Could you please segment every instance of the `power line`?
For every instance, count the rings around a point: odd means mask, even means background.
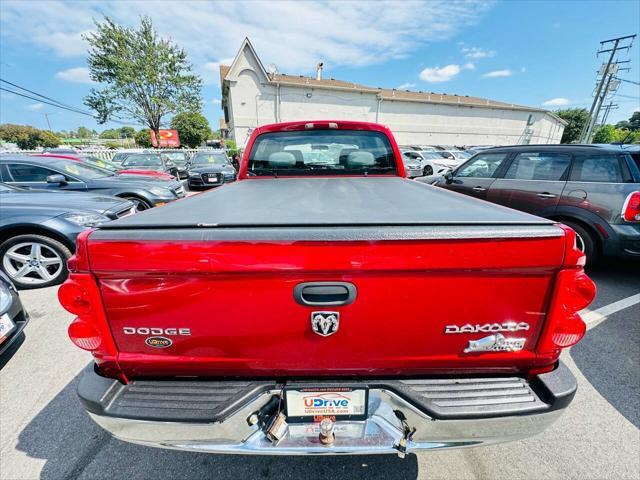
[[[60,102],[54,99],[44,95],[38,93],[16,84],[0,78],[0,82],[8,84],[14,87],[32,94],[59,105],[66,108],[78,111],[78,113],[89,114],[92,116],[89,112],[84,111],[79,108]]]
[[[45,95],[43,95],[16,84],[0,78],[0,82],[2,82],[24,91],[25,91],[42,98],[36,98],[1,87],[2,90],[33,100],[76,113],[91,117],[97,120],[98,116],[74,106],[63,103]],[[111,122],[123,125],[129,125],[132,123],[114,119],[110,119]]]
[[[96,117],[90,113],[79,111],[74,109],[61,106],[61,105],[46,101],[46,100],[19,92],[9,89],[0,86],[0,90],[20,96],[26,98],[43,103],[75,113],[84,115],[89,116],[95,119]]]

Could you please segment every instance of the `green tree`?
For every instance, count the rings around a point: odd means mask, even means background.
[[[115,139],[120,138],[119,131],[115,129],[107,129],[100,133],[99,138],[104,139]]]
[[[60,145],[60,140],[56,135],[49,131],[42,131],[30,126],[8,124],[0,125],[0,138],[8,142],[15,143],[20,149],[29,150],[39,147],[51,148]]]
[[[555,112],[559,117],[568,122],[568,123],[565,127],[561,141],[561,143],[573,143],[578,141],[581,132],[588,118],[588,111],[583,108],[575,108],[569,109],[559,110]]]
[[[118,149],[120,146],[121,145],[117,142],[112,141],[108,141],[103,145],[108,149]]]
[[[616,122],[615,128],[617,129],[628,130],[630,126],[630,125],[629,121],[625,120],[624,120],[617,123]]]
[[[186,52],[170,41],[160,38],[155,31],[150,17],[142,17],[140,25],[138,29],[118,25],[106,17],[103,23],[96,22],[96,31],[85,36],[89,44],[88,66],[92,80],[104,85],[99,89],[93,88],[85,99],[85,104],[96,112],[101,123],[122,114],[137,121],[153,130],[158,138],[163,116],[185,111],[199,111],[202,104],[201,92],[202,80],[192,72],[192,65],[188,62]]]
[[[37,142],[39,146],[46,148],[54,148],[60,145],[61,141],[53,132],[47,130],[43,130],[38,132],[38,138]]]
[[[149,129],[142,129],[136,133],[135,138],[135,143],[139,146],[144,148],[148,148],[152,147],[151,138]]]
[[[181,143],[191,148],[196,148],[202,145],[208,139],[211,134],[211,129],[207,120],[202,114],[195,112],[183,112],[173,116],[171,123],[171,128],[177,130]]]
[[[632,131],[640,131],[640,111],[635,111],[629,119],[628,123],[629,123],[628,129]]]
[[[83,126],[82,126],[77,129],[76,134],[77,138],[87,139],[88,138],[92,138],[92,130]]]
[[[605,144],[614,142],[616,138],[616,131],[614,125],[606,124],[598,128],[598,129],[593,137],[592,143],[605,143]]]
[[[129,126],[123,126],[118,130],[119,136],[118,138],[132,138],[134,137],[136,133],[134,128]]]

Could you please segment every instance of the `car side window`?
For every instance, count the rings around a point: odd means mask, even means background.
[[[458,170],[455,177],[492,178],[500,165],[503,162],[507,155],[506,153],[497,153],[495,154],[482,154],[478,155]]]
[[[58,174],[58,172],[39,166],[22,164],[8,164],[7,167],[14,182],[46,182],[47,176]]]
[[[593,155],[583,154],[578,156],[576,154],[570,180],[574,181],[591,182],[619,183],[623,182],[623,174],[618,156],[614,154],[597,154]]]
[[[510,179],[559,181],[563,178],[570,165],[571,157],[569,154],[546,152],[527,152],[517,154],[506,173],[505,178]]]

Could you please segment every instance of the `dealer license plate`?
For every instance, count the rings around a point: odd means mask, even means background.
[[[217,176],[208,176],[207,181],[209,183],[217,183],[219,181]]]
[[[364,420],[367,416],[368,390],[361,388],[339,387],[307,387],[303,388],[285,388],[285,402],[287,413],[287,421],[291,422],[300,421],[306,422],[311,421],[320,421],[326,417],[336,420]]]
[[[15,328],[15,323],[9,318],[8,314],[0,316],[0,345],[6,340],[9,335]]]

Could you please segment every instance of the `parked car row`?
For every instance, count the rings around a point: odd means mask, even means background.
[[[640,258],[640,147],[623,147],[615,145],[521,145],[495,148],[482,151],[463,164],[436,177],[423,177],[418,180],[471,196],[565,223],[576,231],[580,249],[584,251],[589,261],[593,263],[601,254]]]

